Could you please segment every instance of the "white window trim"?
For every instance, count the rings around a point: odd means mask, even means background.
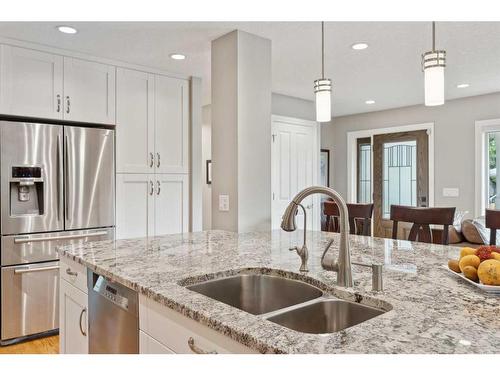
[[[486,205],[486,194],[485,190],[486,174],[486,163],[485,134],[489,132],[500,131],[500,119],[492,119],[486,120],[475,121],[475,217],[483,216]]]
[[[398,125],[385,128],[371,129],[358,131],[348,132],[347,137],[347,201],[353,203],[357,201],[357,178],[356,174],[357,168],[357,138],[370,138],[373,145],[373,136],[381,134],[422,130],[427,130],[429,136],[428,141],[429,177],[428,175],[429,187],[429,206],[434,206],[434,122],[426,123],[406,125]],[[372,150],[372,156],[371,175],[373,176],[373,147]],[[373,178],[371,180],[371,190],[373,193]]]

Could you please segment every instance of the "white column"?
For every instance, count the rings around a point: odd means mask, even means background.
[[[212,228],[243,232],[255,230],[268,230],[271,226],[271,46],[271,40],[236,30],[212,41],[212,72],[211,76],[212,98]],[[229,211],[221,211],[219,205],[220,195],[229,195]]]
[[[203,174],[202,145],[202,98],[201,79],[197,77],[191,77],[190,82],[190,145],[190,205],[190,231],[196,232],[202,230],[202,202]]]

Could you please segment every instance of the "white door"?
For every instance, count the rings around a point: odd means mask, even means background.
[[[53,119],[63,119],[62,105],[63,85],[63,57],[28,49],[2,45],[0,49],[0,114],[39,117]]]
[[[74,121],[108,124],[115,124],[115,67],[108,65],[68,57],[64,57],[64,119]]]
[[[84,293],[60,278],[60,301],[59,305],[60,327],[60,352],[63,354],[88,354],[88,348],[88,296]]]
[[[155,235],[159,235],[188,232],[189,219],[188,174],[156,174],[155,189]]]
[[[273,116],[272,136],[272,229],[280,229],[281,218],[288,204],[298,192],[307,187],[317,184],[319,167],[319,150],[316,123],[308,121],[282,118]],[[306,209],[307,217],[307,229],[319,230],[320,213],[318,195],[305,198],[302,204]],[[303,228],[303,210],[299,208],[297,219],[298,228]]]
[[[116,174],[116,235],[118,239],[144,237],[154,235],[154,193],[155,195],[154,175],[142,174]]]
[[[188,120],[188,83],[186,80],[176,79],[159,75],[155,75],[155,153],[156,173],[188,173]]]
[[[117,173],[147,173],[154,172],[154,75],[129,69],[117,68],[116,119],[116,145],[116,159]]]

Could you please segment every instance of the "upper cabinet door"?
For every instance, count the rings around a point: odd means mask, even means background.
[[[188,83],[186,80],[176,79],[159,75],[155,75],[155,164],[157,173],[188,173]]]
[[[33,50],[9,46],[1,44],[0,49],[0,113],[2,114],[57,119],[63,119],[62,97],[63,93],[63,57]]]
[[[68,57],[64,57],[64,119],[74,121],[105,124],[115,124],[115,75],[116,71],[115,67],[103,64]]]
[[[118,68],[117,73],[116,121],[117,155],[117,173],[153,173],[155,169],[154,140],[154,75],[133,70]]]

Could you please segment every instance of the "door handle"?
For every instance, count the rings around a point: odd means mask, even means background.
[[[161,163],[160,160],[160,154],[159,152],[155,153],[157,154],[157,168],[159,168]]]
[[[29,236],[17,237],[14,239],[14,243],[17,244],[27,243],[34,242],[43,242],[47,241],[66,240],[83,238],[88,237],[96,237],[106,235],[109,233],[106,231],[99,231],[97,232],[93,232],[85,234],[80,234],[68,235],[58,236],[44,237],[30,238]]]
[[[23,268],[14,269],[14,274],[20,274],[31,273],[47,271],[59,269],[61,267],[58,265],[56,266],[52,266],[36,268],[23,267]]]
[[[68,96],[66,96],[66,113],[69,114],[70,112],[71,105],[70,101],[70,97]]]
[[[154,165],[154,156],[152,152],[149,153],[150,157],[150,161],[149,165],[151,169]]]
[[[69,136],[65,135],[65,146],[64,144],[65,152],[65,163],[67,166],[65,173],[65,192],[64,201],[66,216],[66,220],[69,220],[70,215],[69,214],[69,201],[68,197],[69,193],[69,168],[70,164],[69,159],[69,150],[68,137]]]
[[[149,181],[150,183],[150,193],[148,193],[152,196],[154,192],[154,186],[153,181]]]
[[[58,93],[56,97],[57,99],[57,107],[56,112],[59,113],[61,109],[61,95],[59,94]]]
[[[157,189],[156,194],[159,195],[160,195],[161,187],[160,181],[157,180],[156,182],[157,184]]]
[[[213,350],[214,351],[206,351],[200,348],[196,345],[193,337],[189,337],[188,341],[188,345],[191,351],[196,354],[218,354],[217,351]]]
[[[83,314],[87,312],[87,308],[83,308],[81,311],[79,318],[79,326],[81,333],[83,336],[87,336],[87,332],[83,330],[82,326],[82,322]]]
[[[56,215],[57,213],[57,220],[59,223],[60,219],[60,205],[61,207],[60,196],[61,189],[60,187],[61,183],[60,178],[61,173],[60,170],[62,164],[61,161],[62,158],[60,154],[61,153],[60,140],[60,135],[57,136],[56,165],[56,197],[57,203],[56,201],[57,210]]]

